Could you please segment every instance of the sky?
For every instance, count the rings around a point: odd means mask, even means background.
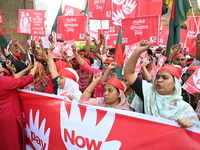
[[[58,10],[60,6],[60,4],[62,0],[35,0],[35,6],[36,10],[46,10],[46,19],[47,19],[45,24],[48,25],[47,29],[48,28],[50,28],[49,26],[52,25],[53,25],[53,23],[57,14]],[[86,8],[85,7],[85,0],[63,0],[63,9],[65,5],[67,5],[82,9]]]

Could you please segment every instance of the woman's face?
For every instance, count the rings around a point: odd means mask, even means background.
[[[174,89],[174,79],[172,75],[166,71],[159,71],[156,76],[155,80],[154,81],[155,88],[158,93],[158,94],[163,95],[173,95]]]
[[[110,63],[108,62],[104,62],[103,65],[103,71],[105,72],[108,67]]]
[[[126,86],[128,90],[130,88],[130,84],[129,83],[124,76],[122,79],[122,81]]]
[[[104,88],[104,102],[111,107],[113,107],[119,104],[120,101],[119,94],[118,90],[112,85],[110,84],[106,84]]]
[[[182,78],[184,81],[185,83],[187,81],[190,76],[194,73],[194,70],[190,70],[186,72]]]
[[[62,76],[58,76],[57,83],[58,83],[58,87],[59,89],[63,89],[65,85],[66,79],[66,78]]]
[[[16,69],[13,63],[11,66],[11,71],[15,73],[18,71]]]

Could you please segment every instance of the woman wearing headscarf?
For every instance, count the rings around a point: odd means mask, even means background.
[[[86,89],[83,93],[79,101],[79,102],[90,105],[100,106],[112,108],[124,110],[130,110],[130,106],[127,99],[125,98],[124,91],[126,90],[126,86],[121,81],[114,77],[112,78],[107,82],[106,83],[104,87],[103,97],[91,98],[91,94],[93,91],[98,82],[101,80],[102,76],[102,72],[98,73],[93,76],[93,80],[92,82]]]
[[[196,101],[196,94],[193,95],[189,93],[184,89],[182,87],[182,92],[183,100],[190,104],[193,108],[195,110],[197,106],[197,102],[199,101]],[[194,66],[189,66],[184,74],[183,73],[182,80],[183,81],[182,85],[187,81],[190,76],[194,73],[197,68],[198,70],[198,66],[192,65]]]
[[[24,87],[24,86],[29,84],[34,81],[33,80],[37,68],[37,64],[36,62],[33,68],[27,76],[19,78],[14,78],[14,76],[0,76],[0,127],[0,149],[3,150],[25,150],[25,146],[24,129],[22,119],[22,115],[19,102],[17,89]],[[0,63],[0,74],[4,69]]]
[[[48,60],[49,70],[51,74],[53,80],[52,81],[54,85],[54,94],[55,94],[68,97],[70,100],[74,99],[78,101],[82,93],[80,92],[78,83],[77,83],[79,80],[79,78],[75,70],[71,68],[65,68],[61,69],[58,73],[58,71],[52,57],[52,51],[54,48],[54,44],[52,44],[48,50]]]
[[[52,81],[52,77],[50,73],[48,76],[49,77],[49,81],[47,86],[45,90],[45,93],[54,94],[54,85]],[[61,69],[71,67],[68,65],[69,64],[61,60],[59,60],[55,62],[55,63],[58,73]],[[56,80],[55,82],[57,82]]]
[[[141,99],[144,103],[144,108],[145,114],[177,121],[178,124],[183,128],[191,127],[192,126],[199,127],[199,121],[194,111],[191,106],[182,99],[181,92],[181,85],[179,80],[182,71],[181,68],[176,67],[172,65],[167,65],[161,68],[157,73],[153,84],[149,83],[148,82],[137,77],[137,76],[134,72],[137,61],[141,53],[145,51],[150,47],[151,43],[147,41],[142,40],[137,46],[133,53],[129,59],[125,67],[124,73],[128,82],[130,83],[132,88]]]

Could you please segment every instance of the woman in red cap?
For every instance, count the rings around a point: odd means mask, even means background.
[[[200,107],[200,93],[196,93],[193,95],[189,93],[184,89],[182,89],[182,92],[183,100],[190,104],[193,108],[199,117],[200,119],[200,109],[199,111]],[[199,66],[191,65],[193,66],[189,66],[187,69],[185,75],[184,73],[182,77],[183,81],[183,84],[187,81],[190,76],[195,72],[195,70],[199,68]]]
[[[98,73],[93,76],[93,80],[92,82],[86,89],[83,93],[79,101],[79,102],[90,105],[100,106],[107,107],[124,110],[130,110],[130,106],[127,99],[125,98],[124,91],[126,90],[126,86],[121,81],[114,77],[112,78],[107,82],[106,83],[104,87],[103,97],[91,98],[91,94],[93,91],[98,82],[101,80],[102,76],[102,72]]]
[[[182,128],[193,127],[191,126],[199,127],[199,121],[197,116],[191,106],[182,99],[181,92],[181,85],[179,80],[182,71],[181,68],[171,65],[167,65],[161,68],[157,73],[153,84],[149,83],[148,82],[137,77],[137,76],[134,72],[137,61],[141,53],[149,49],[151,43],[143,39],[137,46],[133,53],[129,59],[125,67],[124,72],[127,80],[131,85],[131,87],[141,99],[144,103],[144,110],[145,114],[177,121],[177,122]]]
[[[79,77],[75,70],[71,68],[60,68],[59,73],[56,66],[53,60],[52,55],[52,51],[54,48],[54,44],[52,44],[48,50],[48,60],[49,70],[51,74],[53,80],[52,81],[54,85],[54,94],[56,94],[67,97],[71,100],[74,99],[78,101],[82,93],[80,92],[78,83],[79,79]]]

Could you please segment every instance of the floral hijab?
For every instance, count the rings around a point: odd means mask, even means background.
[[[199,121],[192,107],[182,99],[181,92],[181,86],[180,81],[176,78],[174,78],[175,83],[175,87],[174,94],[172,95],[159,95],[155,89],[154,85],[143,80],[142,83],[142,89],[144,97],[144,109],[146,114],[158,117],[160,117],[172,120],[175,118],[179,118],[184,117],[189,118],[192,123],[193,123],[195,127],[200,127],[199,125]]]

